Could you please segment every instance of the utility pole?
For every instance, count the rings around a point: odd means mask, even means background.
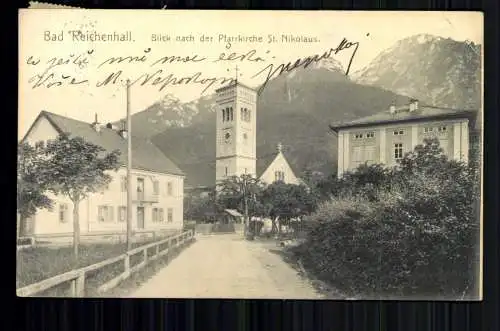
[[[127,182],[126,180],[127,188],[127,247],[127,251],[130,251],[132,247],[132,209],[132,178],[131,174],[132,162],[132,145],[131,138],[132,140],[131,129],[131,125],[130,102],[130,80],[127,80],[126,91],[127,132],[127,142],[128,146],[127,151]]]

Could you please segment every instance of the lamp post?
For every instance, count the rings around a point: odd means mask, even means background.
[[[130,80],[127,80],[126,84],[126,101],[127,123],[127,186],[127,240],[127,251],[130,251],[132,247],[132,197],[132,180],[131,176],[132,160],[132,145],[131,138],[132,140],[131,129],[131,125],[130,102]]]

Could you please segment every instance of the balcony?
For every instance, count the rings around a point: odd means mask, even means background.
[[[154,192],[138,192],[136,191],[132,193],[132,201],[136,203],[157,203],[159,200],[159,194],[155,194]]]

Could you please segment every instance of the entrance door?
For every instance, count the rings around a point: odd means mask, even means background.
[[[137,228],[140,229],[144,229],[144,207],[137,207]]]

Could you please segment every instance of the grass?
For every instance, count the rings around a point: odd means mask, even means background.
[[[62,246],[60,247],[32,247],[21,250],[17,253],[16,287],[20,288],[69,271],[75,268],[73,256],[73,250],[72,246]],[[126,243],[94,243],[92,244],[84,244],[80,245],[79,254],[79,258],[77,262],[76,268],[85,267],[110,258],[117,256],[126,252]],[[147,240],[132,244],[132,249],[153,242],[153,238]]]

